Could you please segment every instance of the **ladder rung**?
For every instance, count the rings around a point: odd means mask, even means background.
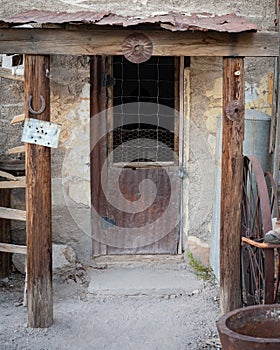
[[[25,118],[25,114],[19,114],[21,115],[14,116],[11,122],[9,123],[13,125],[14,125],[14,124],[23,122]]]
[[[15,177],[15,180],[11,181],[0,181],[0,189],[15,188],[25,188],[26,186],[26,178],[24,177]]]
[[[0,243],[0,251],[3,252],[14,253],[23,254],[27,254],[27,248],[26,246],[10,244],[6,243]]]
[[[26,221],[26,211],[22,210],[8,208],[4,207],[0,207],[0,218],[7,219],[23,221]]]
[[[21,153],[25,152],[25,145],[20,145],[22,146],[13,147],[15,148],[8,149],[7,154],[12,154]]]

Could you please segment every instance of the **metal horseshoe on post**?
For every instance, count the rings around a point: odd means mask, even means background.
[[[28,108],[29,112],[33,114],[38,115],[44,112],[46,105],[44,97],[41,95],[40,94],[41,105],[40,109],[37,111],[34,110],[31,105],[32,97],[33,99],[32,95],[29,95],[28,102]]]

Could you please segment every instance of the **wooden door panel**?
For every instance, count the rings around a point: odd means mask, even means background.
[[[133,232],[130,237],[126,234],[118,236],[118,242],[113,246],[107,246],[107,254],[153,254],[157,253],[166,254],[173,254],[177,253],[179,237],[179,216],[180,180],[177,176],[177,167],[163,168],[142,168],[140,169],[124,168],[120,171],[113,167],[109,169],[108,184],[108,198],[113,195],[118,203],[116,206],[108,205],[109,218],[120,230],[123,228],[132,228]],[[141,188],[141,181],[146,180],[153,181],[154,187],[147,183],[147,188]],[[119,191],[117,191],[115,184],[110,185],[110,180],[118,178]],[[170,229],[167,221],[175,223]],[[128,212],[131,205],[134,205],[132,213]],[[123,198],[127,200],[124,206],[123,202]],[[172,191],[178,192],[174,195]],[[173,199],[173,203],[169,202]]]

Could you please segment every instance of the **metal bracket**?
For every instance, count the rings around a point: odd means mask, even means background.
[[[48,147],[56,148],[58,147],[59,137],[61,129],[61,125],[46,121],[42,121],[37,119],[27,118],[24,123],[23,132],[21,141],[24,142],[40,145]]]
[[[184,167],[180,167],[177,173],[177,175],[181,180],[182,178],[182,180],[188,176],[186,169]]]
[[[41,95],[40,94],[41,105],[40,109],[37,111],[34,110],[31,105],[32,97],[33,99],[32,95],[29,95],[28,102],[28,108],[29,112],[33,114],[38,115],[44,112],[46,105],[44,97]]]
[[[102,86],[107,88],[108,87],[114,86],[116,82],[115,78],[112,77],[107,73],[106,72],[103,76],[102,82]]]

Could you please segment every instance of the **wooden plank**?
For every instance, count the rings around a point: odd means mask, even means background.
[[[0,242],[6,243],[10,243],[11,241],[11,225],[10,220],[4,219],[6,218],[1,218],[1,214],[0,217]],[[9,276],[11,267],[11,254],[10,254],[3,252],[4,253],[0,253],[0,277],[3,278]],[[10,190],[8,189],[1,189],[0,192],[0,206],[9,206],[10,204]]]
[[[3,78],[11,80],[22,81],[22,82],[24,81],[24,77],[19,75],[13,75],[11,70],[6,68],[0,68],[0,78]],[[2,52],[2,47],[1,49],[1,54]],[[0,45],[1,47],[1,43]]]
[[[10,244],[4,243],[0,243],[0,251],[3,252],[13,253],[22,254],[27,254],[27,247],[25,246]]]
[[[23,146],[19,146],[9,149],[8,148],[7,154],[8,154],[24,153],[25,151],[25,145],[21,145]]]
[[[4,171],[1,171],[0,169],[0,177],[6,178],[7,179],[16,181],[17,178],[13,175]]]
[[[28,306],[28,326],[35,328],[42,328],[51,326],[53,322],[53,304],[52,281],[52,237],[51,214],[51,155],[50,148],[42,146],[26,143],[26,205],[27,217],[26,224],[27,244]],[[25,69],[25,113],[26,117],[30,117],[45,121],[50,121],[50,81],[46,74],[46,69],[50,70],[49,60],[49,56],[45,56],[25,55],[24,65]],[[42,113],[38,115],[34,115],[29,112],[28,105],[28,99],[31,94],[32,98],[33,109],[38,110],[41,106],[41,102],[40,95],[44,98],[46,107]]]
[[[1,206],[0,209],[0,218],[5,219],[15,220],[22,221],[26,221],[26,211],[23,210],[13,209]]]
[[[87,55],[122,55],[122,44],[125,38],[136,30],[122,28],[116,29],[75,30],[75,31],[61,29],[27,28],[13,29],[0,29],[0,41],[1,53],[14,53],[16,47],[17,53],[36,54],[56,54]],[[230,56],[235,57],[250,56],[261,57],[278,56],[278,47],[279,43],[278,34],[274,32],[242,33],[194,32],[178,32],[174,33],[166,30],[137,30],[137,33],[142,33],[148,36],[153,43],[153,55],[186,56]]]
[[[23,122],[25,118],[25,115],[23,114],[19,114],[21,115],[14,116],[11,122],[10,123],[11,125],[15,125],[14,124]]]
[[[0,181],[0,189],[2,189],[7,188],[5,189],[12,188],[25,188],[26,186],[26,178],[24,177],[16,177],[16,180],[12,181]]]
[[[242,173],[243,165],[242,148],[244,136],[244,110],[239,113],[239,119],[235,121],[231,121],[226,115],[226,109],[230,101],[237,100],[244,105],[244,63],[242,58],[224,58],[223,75],[223,118],[222,141],[222,169],[221,192],[220,257],[220,288],[221,310],[224,313],[228,312],[241,306],[240,264],[240,244],[241,210],[242,188]]]

